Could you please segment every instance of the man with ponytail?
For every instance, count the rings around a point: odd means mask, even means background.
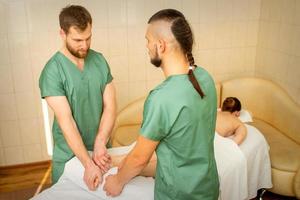
[[[106,178],[104,189],[109,196],[118,196],[127,182],[140,173],[146,167],[155,151],[157,156],[157,162],[155,178],[155,200],[217,200],[219,195],[219,182],[214,153],[213,143],[214,139],[217,107],[216,91],[213,79],[204,69],[195,65],[192,53],[193,41],[193,35],[190,27],[184,15],[177,10],[167,9],[158,12],[149,19],[146,35],[148,52],[152,65],[161,68],[166,78],[163,82],[151,91],[144,105],[143,123],[135,146],[122,163],[117,174]]]

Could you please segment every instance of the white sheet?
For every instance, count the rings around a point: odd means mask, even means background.
[[[214,146],[215,152],[215,156],[219,177],[220,187],[220,191],[219,200],[244,200],[248,197],[247,178],[247,162],[245,157],[241,151],[236,143],[232,140],[228,138],[224,138],[217,133],[215,133]]]
[[[215,154],[218,170],[220,182],[220,200],[241,200],[253,198],[256,196],[256,191],[261,188],[268,188],[272,187],[271,178],[271,169],[269,155],[268,153],[269,147],[261,133],[257,129],[252,126],[247,125],[248,133],[247,137],[240,147],[234,143],[231,139],[222,137],[216,134],[214,143],[215,147]],[[83,168],[78,159],[75,157],[68,162],[63,175],[57,183],[34,198],[32,200],[65,199],[84,199],[93,200],[99,199],[101,200],[112,199],[105,196],[100,186],[97,191],[93,192],[88,190],[83,181]],[[154,178],[136,177],[125,187],[121,195],[117,198],[112,198],[119,200],[136,200],[140,199],[147,200],[154,200]],[[127,147],[115,148],[109,150],[110,153],[120,155],[128,152],[135,144]],[[116,173],[116,169],[111,169],[108,173]]]
[[[247,128],[248,133],[246,138],[240,146],[241,150],[245,156],[247,161],[248,181],[248,199],[254,198],[257,194],[257,190],[263,188],[273,188],[271,177],[271,164],[269,154],[269,146],[264,137],[259,130],[252,126],[245,124]]]

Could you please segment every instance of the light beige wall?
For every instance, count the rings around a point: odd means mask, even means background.
[[[212,73],[216,81],[220,81],[237,76],[254,76],[255,62],[261,0],[156,0],[152,1],[144,0],[92,0],[86,1],[56,0],[2,0],[0,6],[1,13],[0,20],[0,143],[0,165],[8,165],[50,159],[47,155],[43,127],[38,84],[38,77],[45,63],[61,45],[59,34],[58,15],[61,9],[69,3],[80,4],[86,7],[91,13],[94,21],[93,28],[92,48],[103,53],[110,65],[116,86],[119,109],[135,98],[147,94],[150,89],[163,80],[162,72],[151,65],[145,48],[146,42],[144,38],[146,23],[149,17],[157,11],[164,8],[175,8],[180,10],[186,15],[192,26],[195,35],[196,45],[194,51],[196,63],[202,66]]]
[[[260,27],[258,40],[256,65],[255,74],[257,76],[269,79],[275,82],[285,89],[294,100],[300,105],[300,30],[300,0],[262,0]]]

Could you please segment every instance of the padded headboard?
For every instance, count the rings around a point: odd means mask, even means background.
[[[133,142],[135,141],[139,134],[140,127],[142,122],[143,112],[143,108],[146,97],[142,97],[134,101],[129,104],[119,112],[116,121],[113,132],[112,133],[111,139],[112,145],[113,147],[129,145]],[[216,84],[216,88],[218,97],[218,106],[219,106],[221,90],[221,86],[220,84]]]
[[[234,96],[241,100],[242,107],[248,110],[252,113],[253,117],[264,121],[270,124],[300,144],[300,108],[298,104],[296,104],[282,88],[270,81],[262,79],[256,78],[237,78],[239,79],[234,79],[223,82],[222,85],[221,102],[227,97]]]

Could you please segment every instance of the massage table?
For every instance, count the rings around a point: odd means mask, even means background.
[[[260,188],[272,188],[271,175],[271,170],[269,154],[269,147],[263,135],[254,126],[246,125],[248,132],[247,136],[243,143],[239,146],[229,138],[220,137],[216,132],[214,143],[215,155],[218,171],[220,183],[220,191],[219,200],[241,200],[250,199],[256,197],[256,193]],[[123,191],[120,196],[113,198],[106,196],[102,188],[103,182],[96,191],[89,191],[83,180],[83,176],[84,168],[76,157],[66,163],[64,173],[57,183],[31,199],[33,200],[48,200],[52,199],[69,200],[69,199],[76,200],[82,199],[91,200],[108,200],[112,199],[117,200],[154,200],[154,179],[150,177],[146,177],[138,176],[133,179],[125,186]],[[134,143],[133,145],[108,149],[110,154],[119,155],[126,154],[134,147]],[[116,167],[109,170],[109,171],[104,177],[104,181],[107,174],[114,174],[118,171]]]

